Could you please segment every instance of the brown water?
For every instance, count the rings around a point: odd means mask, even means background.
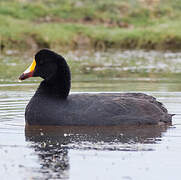
[[[161,179],[168,180],[172,179],[176,180],[180,180],[181,160],[181,99],[181,85],[176,81],[172,82],[138,78],[132,79],[122,78],[118,79],[95,81],[79,81],[73,82],[72,89],[72,93],[77,92],[143,92],[154,96],[165,105],[170,113],[176,114],[173,118],[173,123],[169,126],[155,126],[133,127],[61,127],[25,127],[24,116],[24,110],[26,105],[33,94],[38,84],[36,83],[23,83],[3,81],[0,85],[0,176],[2,180],[13,179],[59,179],[82,180],[91,180],[95,179],[102,180],[108,180],[112,179],[117,180],[150,180]]]

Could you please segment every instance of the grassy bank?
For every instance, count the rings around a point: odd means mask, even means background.
[[[32,49],[45,47],[50,48],[62,48],[73,49],[85,47],[98,49],[115,48],[126,48],[149,49],[167,49],[176,50],[181,49],[181,35],[180,31],[181,27],[181,4],[179,1],[161,0],[136,0],[138,1],[124,0],[101,0],[97,1],[93,0],[83,0],[79,1],[69,0],[70,1],[62,0],[61,1],[55,0],[34,0],[30,1],[26,0],[0,0],[0,43],[2,49],[11,48],[28,49]]]
[[[73,82],[78,81],[83,82],[85,81],[110,80],[132,81],[137,82],[141,81],[156,82],[176,83],[180,84],[181,80],[180,78],[181,74],[181,53],[177,52],[178,53],[165,52],[136,50],[127,50],[123,51],[110,49],[112,50],[103,51],[85,50],[69,51],[64,53],[60,49],[59,53],[64,56],[71,69],[72,79]],[[33,54],[29,55],[28,56],[27,51],[22,52],[22,51],[15,50],[11,51],[10,50],[5,52],[9,54],[1,54],[0,59],[0,84],[2,83],[17,82],[20,75],[31,63],[33,58]],[[38,78],[31,78],[23,82],[27,83],[29,82],[33,82]]]

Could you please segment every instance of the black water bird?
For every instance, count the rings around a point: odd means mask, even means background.
[[[25,114],[25,120],[28,125],[54,125],[58,126],[69,125],[77,126],[84,125],[92,126],[121,125],[131,125],[150,124],[171,123],[172,115],[168,113],[165,107],[153,97],[142,93],[85,93],[69,94],[71,83],[71,75],[69,67],[65,59],[60,55],[48,49],[43,49],[36,53],[36,54],[32,64],[19,78],[21,81],[30,77],[40,77],[44,79],[26,107]]]

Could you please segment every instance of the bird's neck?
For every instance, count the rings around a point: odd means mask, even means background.
[[[63,71],[60,71],[55,74],[55,76],[48,80],[43,80],[40,84],[40,85],[35,94],[35,96],[38,95],[38,96],[41,95],[48,97],[53,97],[62,99],[66,99],[69,93],[71,85],[71,77],[69,69],[67,66],[68,69],[64,69]]]

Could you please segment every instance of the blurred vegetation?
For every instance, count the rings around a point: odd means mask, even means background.
[[[10,48],[29,49],[46,47],[49,48],[64,48],[73,49],[85,47],[98,49],[115,48],[160,49],[167,49],[176,50],[181,49],[181,35],[180,31],[181,27],[181,0],[106,0],[81,0],[77,1],[73,0],[0,0],[0,41],[1,49],[6,48]]]
[[[180,80],[181,72],[181,53],[177,52],[171,53],[173,52],[147,51],[139,50],[133,51],[135,50],[119,50],[111,49],[106,51],[102,51],[86,50],[81,50],[64,52],[60,51],[59,53],[66,59],[69,65],[71,70],[72,80],[74,82],[76,81],[85,82],[101,80],[105,81],[106,80],[113,81],[117,80],[126,81],[133,81],[137,82],[142,81],[151,82],[155,81],[159,83],[165,82],[168,83],[177,83],[181,88],[181,78]],[[0,55],[0,84],[5,83],[17,83],[19,75],[32,63],[33,57],[32,52],[27,51],[11,50],[7,50]],[[41,80],[41,78],[30,78],[22,82],[27,83],[32,83]],[[120,86],[120,83],[117,84]]]

